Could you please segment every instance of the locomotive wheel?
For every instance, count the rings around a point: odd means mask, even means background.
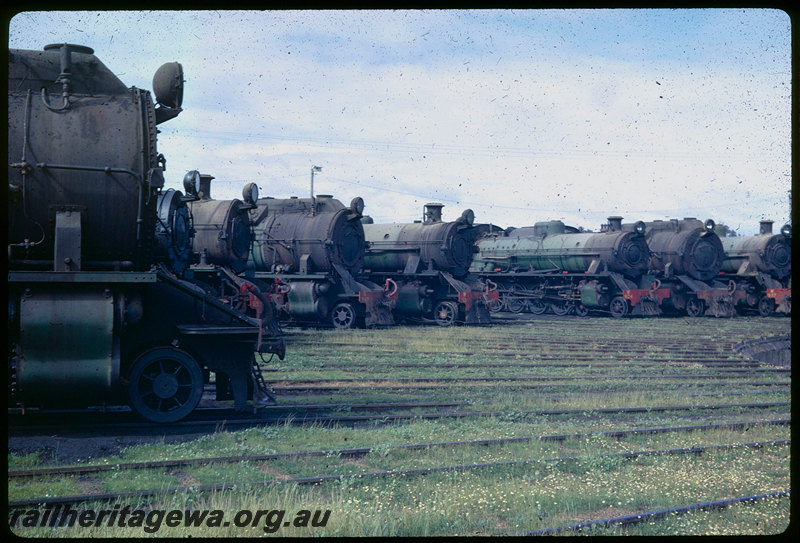
[[[582,304],[576,304],[575,307],[575,312],[577,316],[584,317],[588,316],[589,312],[589,309],[587,308]]]
[[[686,306],[686,311],[687,315],[694,317],[698,317],[703,315],[705,308],[704,301],[696,298],[692,298],[687,301]]]
[[[554,302],[550,304],[551,311],[556,315],[562,316],[567,314],[569,311],[569,307],[566,303],[562,302]]]
[[[200,401],[203,391],[204,380],[200,366],[194,358],[183,350],[172,347],[158,347],[145,352],[135,362],[129,377],[128,395],[130,404],[134,411],[147,420],[158,423],[169,423],[178,421],[193,411]]]
[[[544,313],[547,309],[548,305],[541,299],[530,299],[529,302],[529,307],[532,313],[539,315]]]
[[[434,317],[437,324],[441,326],[452,326],[456,321],[458,314],[458,307],[455,303],[447,301],[442,301],[437,304],[434,313]]]
[[[334,327],[340,329],[350,329],[355,328],[357,316],[355,308],[351,303],[343,302],[335,306],[331,314],[331,320]]]
[[[616,296],[611,300],[609,308],[612,317],[616,318],[620,318],[624,316],[628,313],[628,303],[624,298],[620,296]]]
[[[773,300],[765,296],[759,300],[758,309],[759,315],[766,317],[772,314],[774,310],[774,304]]]
[[[493,312],[498,312],[502,310],[504,306],[504,302],[499,299],[495,300],[491,300],[487,302],[487,307],[490,312],[495,313]]]
[[[524,298],[520,298],[516,293],[521,292],[514,287],[511,288],[505,296],[504,295],[506,308],[513,313],[522,313],[527,305],[527,300]]]

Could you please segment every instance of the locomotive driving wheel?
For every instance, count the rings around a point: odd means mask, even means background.
[[[512,287],[505,296],[505,305],[508,311],[518,314],[524,311],[527,305],[527,300],[520,295],[524,295],[524,289]]]
[[[559,301],[550,303],[550,308],[552,312],[556,315],[562,316],[567,314],[569,312],[570,306],[566,303],[562,301]]]
[[[611,300],[609,308],[612,317],[616,318],[620,318],[624,316],[628,313],[628,303],[624,298],[620,296],[616,296]]]
[[[765,317],[771,315],[774,310],[775,306],[773,300],[765,296],[759,300],[758,305],[758,309],[759,315]]]
[[[195,409],[201,399],[204,381],[202,371],[197,361],[185,351],[174,347],[158,347],[141,354],[134,364],[129,377],[128,393],[130,404],[134,411],[147,420],[158,423],[168,423],[175,422],[185,417]]]
[[[704,301],[697,298],[690,298],[686,304],[686,311],[687,315],[694,317],[698,317],[702,315],[704,311],[705,307]]]
[[[350,329],[355,327],[356,323],[357,315],[355,307],[351,303],[343,302],[335,306],[331,314],[331,321],[334,327],[340,329]]]
[[[450,326],[455,323],[458,315],[458,307],[455,303],[447,301],[442,301],[437,304],[434,313],[436,323],[441,326]]]
[[[529,300],[529,307],[532,313],[537,314],[542,314],[548,309],[548,304],[541,298],[534,298]]]

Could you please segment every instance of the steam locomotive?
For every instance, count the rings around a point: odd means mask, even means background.
[[[459,323],[475,324],[490,322],[488,306],[498,295],[475,277],[468,276],[471,263],[476,250],[475,243],[477,231],[473,226],[474,216],[472,210],[465,210],[456,221],[442,222],[442,204],[428,203],[424,208],[424,220],[411,223],[374,224],[370,218],[364,218],[364,231],[368,247],[364,256],[364,276],[377,283],[393,285],[389,296],[394,303],[394,314],[398,321],[434,321],[443,327]]]
[[[773,221],[765,220],[760,222],[759,235],[749,236],[727,237],[721,238],[724,252],[720,278],[726,281],[733,281],[736,286],[734,293],[734,303],[738,313],[749,313],[756,312],[764,317],[774,313],[791,314],[791,227],[787,224],[782,227],[779,234],[773,234]]]
[[[364,207],[363,199],[355,197],[348,206],[329,195],[319,195],[309,198],[257,198],[249,213],[254,230],[253,249],[248,259],[245,276],[271,289],[272,298],[284,321],[308,324],[322,323],[345,329],[361,326],[384,326],[394,324],[387,285],[374,283],[364,277],[356,277],[363,265],[366,246],[363,227],[360,221]]]
[[[625,291],[638,288],[638,278],[647,271],[650,254],[645,238],[645,223],[637,223],[633,231],[622,231],[622,217],[610,217],[601,232],[583,232],[560,221],[540,221],[529,227],[502,230],[492,229],[477,241],[478,254],[470,267],[482,280],[498,286],[499,302],[493,309],[520,313],[524,311],[541,314],[549,310],[559,316],[572,312],[585,317],[590,311],[621,317],[629,313],[629,306],[624,296]],[[640,312],[646,304],[641,304],[638,308]]]
[[[285,343],[277,327],[271,303],[253,303],[253,289],[222,266],[216,269],[217,285],[197,282],[187,275],[194,257],[192,232],[203,228],[192,224],[192,211],[186,204],[198,196],[164,188],[165,157],[157,151],[157,126],[180,115],[183,95],[183,66],[171,62],[158,69],[153,80],[155,103],[149,91],[126,86],[85,46],[65,44],[47,45],[43,51],[9,50],[8,177],[9,407],[22,408],[105,405],[126,401],[142,418],[159,423],[181,420],[196,408],[213,374],[218,399],[231,399],[239,411],[269,400],[253,352],[285,354]]]
[[[715,222],[710,219],[702,222],[694,217],[679,220],[645,222],[647,244],[651,252],[648,273],[641,278],[640,288],[626,293],[625,298],[632,307],[645,302],[658,307],[658,312],[686,314],[690,316],[706,315],[721,317],[729,317],[735,314],[733,296],[735,286],[729,282],[722,282],[718,276],[725,256],[721,240],[715,231]],[[638,226],[625,223],[622,230],[629,231]]]

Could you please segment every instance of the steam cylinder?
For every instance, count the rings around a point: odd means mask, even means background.
[[[86,47],[73,45],[62,51],[62,45],[46,46],[44,51],[9,50],[8,139],[9,222],[8,241],[21,260],[53,260],[56,212],[80,213],[82,259],[86,267],[111,267],[113,261],[133,261],[140,270],[147,265],[143,248],[152,246],[155,220],[156,192],[164,183],[156,152],[156,123],[153,101],[149,92],[127,87]]]
[[[644,235],[638,232],[623,232],[617,229],[598,233],[580,233],[566,226],[560,221],[537,222],[534,226],[512,230],[506,237],[486,238],[478,242],[479,252],[472,271],[492,271],[498,268],[504,271],[511,268],[535,271],[566,271],[572,273],[585,273],[596,262],[598,271],[605,269],[635,277],[647,271],[650,253]]]

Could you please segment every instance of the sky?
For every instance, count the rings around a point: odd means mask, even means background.
[[[167,157],[166,186],[182,190],[183,174],[193,169],[213,176],[212,197],[219,199],[240,198],[243,185],[255,181],[262,197],[309,197],[312,166],[322,167],[314,176],[314,194],[331,194],[347,205],[356,195],[365,199],[365,212],[378,223],[419,221],[426,202],[444,203],[443,220],[456,220],[467,207],[475,212],[475,222],[518,227],[547,219],[596,230],[613,214],[629,222],[691,217],[724,223],[742,235],[756,234],[760,219],[775,220],[775,231],[790,220],[791,160],[791,20],[786,12],[772,9],[506,9],[501,10],[99,11],[25,11],[8,20],[9,48],[39,50],[50,42],[85,45],[129,87],[152,89],[152,76],[162,63],[177,61],[183,65],[185,84],[182,115],[159,126],[158,150]]]

